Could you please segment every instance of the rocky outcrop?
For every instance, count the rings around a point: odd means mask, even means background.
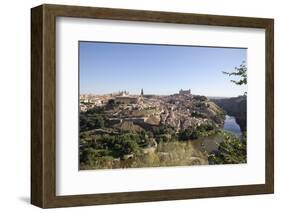
[[[236,121],[240,127],[242,131],[246,131],[247,129],[247,97],[245,96],[238,96],[240,97],[230,98],[212,99],[213,103],[214,102],[224,110],[225,110],[228,115],[233,116],[235,117]]]

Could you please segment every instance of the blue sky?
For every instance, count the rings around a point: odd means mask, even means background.
[[[106,94],[123,90],[129,91],[132,94],[140,94],[142,87],[145,94],[158,94],[165,95],[177,93],[181,89],[191,89],[192,94],[199,94],[209,96],[216,96],[231,97],[241,95],[246,91],[246,86],[238,86],[230,82],[230,77],[222,73],[222,71],[232,72],[235,66],[239,66],[244,61],[246,61],[247,50],[240,48],[222,48],[202,47],[182,46],[160,45],[137,44],[117,43],[87,42],[79,42],[80,47],[79,52],[80,61],[79,65],[80,73],[80,93]]]

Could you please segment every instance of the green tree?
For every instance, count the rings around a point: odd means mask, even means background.
[[[126,135],[117,136],[114,143],[114,149],[113,147],[114,152],[115,152],[120,156],[118,157],[122,157],[125,155],[129,154],[136,153],[139,151],[139,147],[138,144],[140,141],[139,137],[137,135],[129,134],[124,134]]]
[[[95,128],[104,128],[105,124],[104,118],[100,115],[97,115],[95,119],[94,120],[95,123],[94,124]]]
[[[221,143],[220,144],[218,150],[209,155],[208,159],[210,164],[235,164],[246,163],[247,161],[246,139],[246,136],[244,135],[241,142],[237,137],[236,137],[229,133],[223,132],[221,134],[223,138],[223,142]]]
[[[192,97],[196,100],[203,102],[208,100],[206,96],[196,95],[195,95]]]
[[[179,134],[178,132],[178,136],[179,140],[183,141],[193,139],[197,139],[199,136],[199,132],[196,128],[190,127],[187,128],[183,130],[180,130]]]
[[[235,71],[231,72],[222,72],[225,74],[229,76],[236,76],[241,78],[238,80],[231,80],[231,82],[235,83],[237,85],[246,85],[247,83],[247,68],[246,63],[244,60],[241,65],[238,67],[234,67]]]

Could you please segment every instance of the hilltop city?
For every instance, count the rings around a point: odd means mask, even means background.
[[[178,132],[178,130],[187,128],[189,126],[199,126],[210,122],[210,117],[218,126],[221,122],[221,110],[217,105],[210,101],[205,96],[192,95],[190,90],[181,90],[175,94],[165,96],[155,95],[145,95],[142,88],[140,95],[130,95],[128,91],[123,91],[106,95],[100,95],[82,94],[80,97],[80,109],[83,113],[95,107],[112,106],[116,106],[109,109],[108,112],[108,119],[111,124],[121,124],[127,121],[136,124],[140,124],[144,123],[152,125],[166,125],[175,128]]]

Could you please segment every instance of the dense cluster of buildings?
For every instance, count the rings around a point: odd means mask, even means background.
[[[111,101],[118,104],[136,104],[141,100],[143,100],[143,97],[152,97],[156,95],[144,95],[143,89],[141,89],[141,91],[140,95],[130,95],[128,91],[119,91],[118,93],[114,93],[103,95],[85,94],[81,94],[80,97],[80,107],[82,111],[84,111],[92,107],[105,105],[110,101]],[[183,90],[181,89],[178,94],[180,95],[187,96],[192,96],[191,94],[191,90]]]
[[[192,97],[191,90],[181,90],[178,93],[166,96],[149,95],[145,95],[142,89],[139,95],[131,95],[126,91],[105,95],[93,95],[89,94],[80,96],[80,111],[86,111],[97,106],[103,106],[110,103],[118,106],[115,111],[111,115],[109,121],[115,124],[121,123],[125,121],[129,121],[137,124],[146,123],[156,125],[160,124],[171,126],[179,130],[188,126],[196,125],[200,125],[208,121],[208,119],[192,117],[192,111],[194,108],[194,101]]]
[[[121,104],[136,104],[140,100],[142,96],[133,95],[129,95],[129,92],[125,91],[121,91],[117,93],[108,94],[104,95],[83,94],[80,95],[80,110],[82,111],[86,111],[94,107],[101,106],[103,106],[107,104],[111,101],[112,103]]]

